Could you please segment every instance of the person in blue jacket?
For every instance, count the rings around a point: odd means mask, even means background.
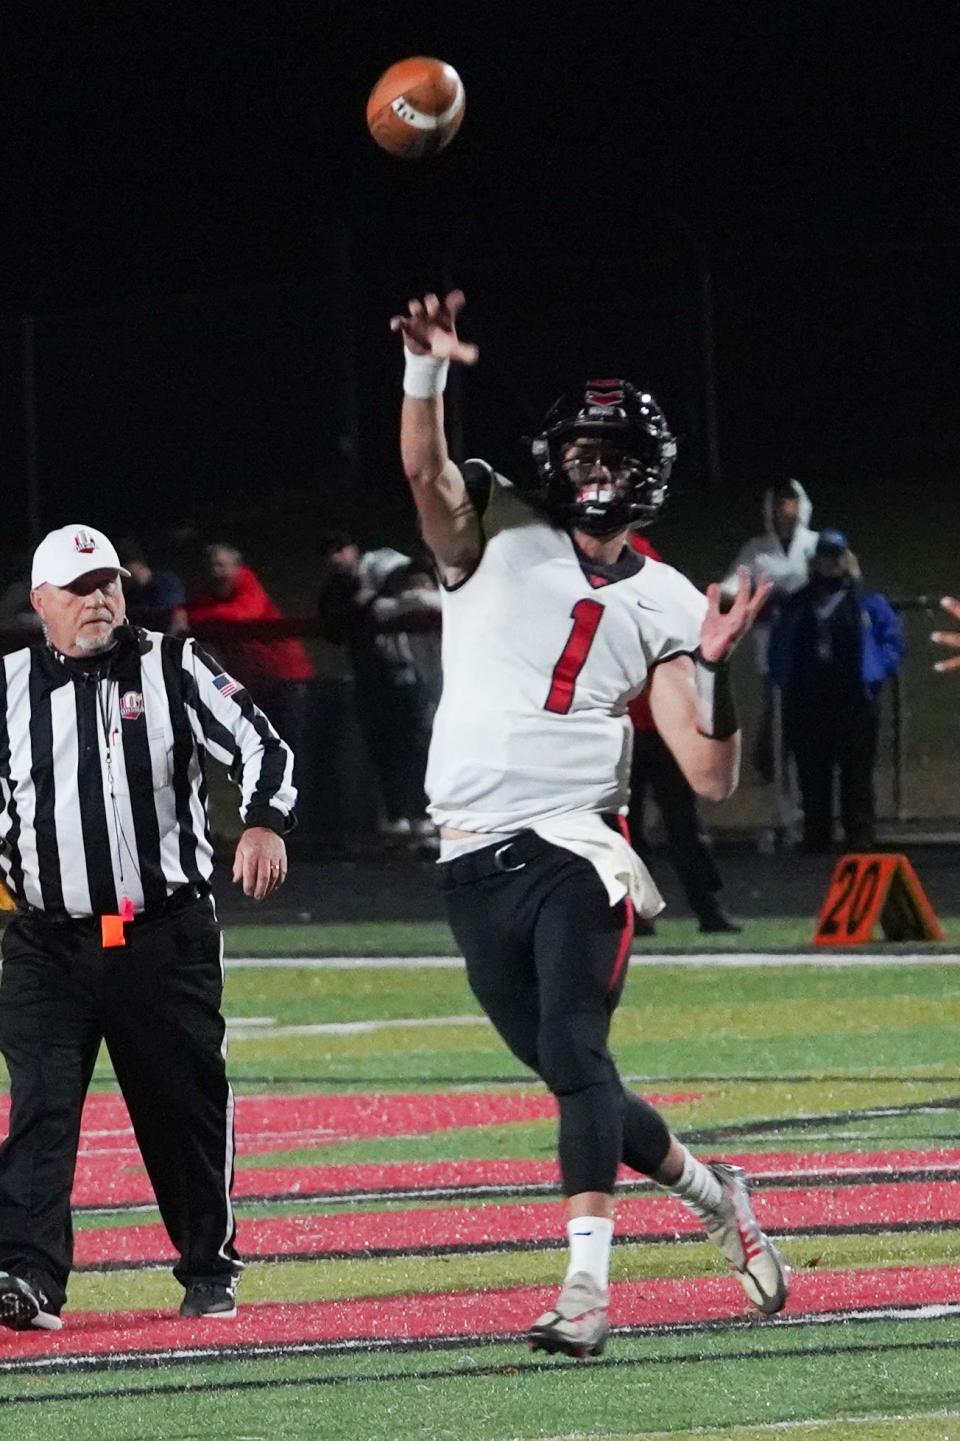
[[[781,615],[770,636],[769,673],[782,693],[785,738],[796,760],[804,817],[804,848],[811,852],[829,852],[834,841],[833,792],[835,772],[839,771],[841,818],[847,851],[870,851],[875,845],[874,773],[879,729],[879,699],[883,682],[898,671],[905,653],[901,622],[885,596],[862,585],[859,568],[844,533],[834,529],[822,529],[810,562],[810,582],[784,602]]]

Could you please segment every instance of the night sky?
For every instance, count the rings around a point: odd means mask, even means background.
[[[481,4],[165,3],[37,4],[3,7],[5,137],[0,165],[0,448],[7,516],[24,525],[23,316],[34,315],[41,523],[60,523],[63,506],[110,525],[169,531],[178,518],[209,531],[219,518],[250,530],[276,495],[328,495],[336,516],[370,531],[370,496],[382,496],[384,523],[408,523],[394,452],[398,360],[385,322],[412,292],[454,280],[468,292],[464,330],[482,344],[482,364],[458,397],[466,447],[514,464],[513,439],[583,371],[625,372],[655,390],[684,442],[680,484],[693,494],[706,485],[703,385],[703,266],[713,285],[721,483],[847,453],[951,455],[960,450],[956,305],[960,289],[960,211],[956,157],[956,7],[843,3]],[[429,163],[408,164],[378,152],[364,128],[365,96],[386,64],[413,53],[436,54],[457,66],[467,89],[467,117],[451,149]]]

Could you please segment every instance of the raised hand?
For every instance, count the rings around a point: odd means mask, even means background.
[[[741,565],[737,570],[737,590],[731,606],[726,612],[720,612],[721,588],[715,583],[709,585],[706,592],[708,608],[702,624],[700,636],[700,653],[704,660],[713,663],[726,661],[744,635],[748,633],[762,609],[772,589],[772,581],[764,577],[758,581],[752,595],[749,569]]]
[[[391,317],[390,330],[402,333],[405,347],[415,354],[432,356],[438,359],[449,359],[468,365],[474,364],[478,357],[478,347],[474,344],[461,341],[456,332],[456,319],[466,300],[461,290],[453,290],[441,300],[434,294],[427,294],[422,301],[411,299],[408,304],[408,314]]]
[[[960,650],[960,632],[955,631],[949,632],[933,631],[930,638],[933,643],[950,648]],[[952,597],[943,597],[940,602],[941,608],[955,620],[960,622],[960,601]],[[934,663],[934,670],[941,673],[960,669],[960,655]]]

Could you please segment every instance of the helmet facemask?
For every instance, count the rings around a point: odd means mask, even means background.
[[[661,412],[650,394],[638,392],[628,381],[589,381],[584,396],[565,396],[555,404],[546,418],[541,433],[532,440],[532,452],[540,480],[535,499],[556,523],[602,539],[629,528],[640,528],[655,519],[664,501],[677,446]]]

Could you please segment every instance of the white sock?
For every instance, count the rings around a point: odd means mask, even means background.
[[[614,1224],[612,1219],[601,1217],[581,1217],[567,1222],[570,1256],[565,1281],[578,1272],[587,1272],[602,1290],[606,1291],[608,1286],[609,1264]]]
[[[683,1147],[684,1161],[682,1173],[676,1182],[663,1187],[688,1206],[702,1222],[716,1214],[723,1200],[723,1190],[718,1180],[710,1170],[687,1150]]]

